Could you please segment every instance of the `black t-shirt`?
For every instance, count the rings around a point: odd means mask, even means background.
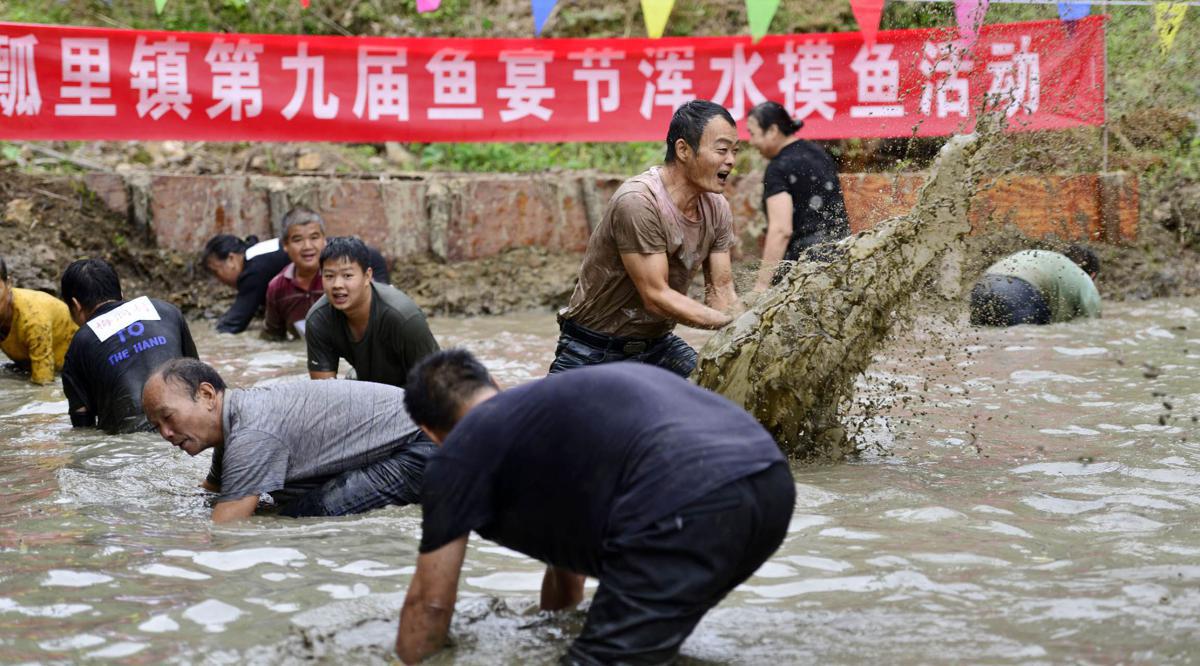
[[[234,304],[218,320],[216,327],[218,332],[227,333],[241,333],[247,328],[253,318],[265,303],[269,282],[291,261],[284,250],[280,249],[256,256],[246,261],[237,281],[237,294]]]
[[[769,197],[785,192],[791,195],[793,207],[793,231],[783,259],[795,261],[807,247],[817,243],[844,238],[849,235],[849,224],[836,167],[831,157],[818,145],[808,141],[798,140],[784,147],[769,164],[764,175],[763,210],[766,214],[766,201]]]
[[[68,348],[62,372],[62,378],[72,424],[79,427],[99,427],[109,434],[150,429],[142,409],[141,396],[145,380],[157,366],[170,359],[181,357],[199,358],[185,318],[174,305],[159,300],[143,298],[106,304],[97,309],[87,323],[76,332]],[[151,311],[156,312],[159,319],[148,316]]]
[[[627,362],[586,367],[554,375],[501,393],[474,408],[456,427],[427,465],[422,493],[423,531],[420,552],[430,552],[474,530],[485,538],[553,565],[594,576],[599,574],[604,539],[629,534],[726,484],[755,473],[784,459],[773,439],[748,413],[719,395],[700,388],[665,370],[639,363]]]
[[[403,388],[410,368],[423,358],[439,349],[422,311],[404,292],[388,285],[373,282],[371,307],[367,327],[361,340],[355,341],[346,316],[331,306],[327,296],[322,296],[308,312],[305,330],[309,370],[317,372],[337,372],[340,358],[346,358],[354,368],[358,380],[388,384]]]

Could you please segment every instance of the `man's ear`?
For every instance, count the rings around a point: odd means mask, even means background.
[[[372,282],[374,276],[372,268],[369,267],[365,269],[364,274],[365,277],[368,282]]]
[[[426,435],[428,437],[437,444],[441,445],[445,439],[444,434],[435,429],[432,429],[423,425],[419,425],[419,427]]]
[[[677,138],[675,145],[676,160],[686,162],[691,160],[693,156],[693,152],[692,148],[684,138]]]
[[[82,319],[84,318],[83,308],[80,302],[77,298],[73,297],[70,300],[69,309],[73,319],[75,318]]]
[[[215,406],[215,399],[217,392],[214,386],[207,382],[201,382],[197,389],[197,400],[203,400],[207,402],[210,408]]]

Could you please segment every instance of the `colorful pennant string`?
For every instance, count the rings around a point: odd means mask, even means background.
[[[885,0],[850,0],[851,8],[863,37],[864,42],[869,45],[874,44],[880,22]]]
[[[769,32],[770,25],[780,3],[780,0],[746,0],[748,20],[752,41],[756,43]]]
[[[664,33],[666,24],[674,5],[674,0],[640,0],[648,37],[659,39]]]

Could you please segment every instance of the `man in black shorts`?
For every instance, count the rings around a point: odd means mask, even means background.
[[[500,393],[484,367],[463,349],[432,354],[413,370],[404,401],[412,417],[441,448],[428,461],[422,496],[423,520],[420,553],[400,618],[396,649],[403,662],[414,663],[443,647],[455,604],[458,582],[470,531],[548,564],[540,596],[543,610],[569,609],[582,601],[585,575],[600,579],[584,628],[563,660],[573,664],[657,664],[671,660],[704,614],[756,570],[783,542],[794,505],[795,489],[790,470],[772,438],[751,416],[722,397],[699,388],[665,370],[633,362],[585,366]],[[599,411],[596,396],[606,397]]]
[[[228,389],[219,374],[210,366],[195,359],[173,359],[156,369],[144,385],[143,404],[147,417],[164,439],[192,456],[213,448],[213,463],[203,487],[219,494],[212,515],[213,522],[226,522],[249,517],[256,511],[261,493],[271,494],[282,515],[294,517],[350,515],[389,505],[405,505],[418,501],[425,464],[435,447],[404,412],[403,389],[371,383],[337,381],[319,382],[301,381],[247,389]]]
[[[309,374],[312,379],[328,379],[336,376],[340,357],[348,360],[357,373],[355,379],[403,387],[409,370],[422,358],[438,349],[423,312],[405,293],[389,285],[372,282],[373,273],[368,247],[358,238],[336,237],[329,240],[320,255],[321,275],[325,293],[310,309],[306,318],[305,336],[307,344]]]
[[[129,301],[124,300],[118,275],[109,263],[99,258],[76,260],[65,271],[61,279],[60,296],[67,305],[72,318],[80,327],[72,339],[66,354],[62,376],[71,422],[74,427],[98,427],[110,434],[151,429],[142,411],[141,394],[146,379],[157,366],[170,359],[182,357],[197,358],[197,351],[185,319],[175,305],[143,296]]]

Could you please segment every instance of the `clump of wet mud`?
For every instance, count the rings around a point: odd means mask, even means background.
[[[431,259],[413,262],[397,262],[392,272],[393,283],[408,294],[428,315],[492,315],[515,311],[543,308],[557,308],[566,304],[573,291],[582,255],[568,252],[556,252],[537,247],[513,248],[494,257],[473,261],[448,264]]]
[[[953,244],[970,231],[969,205],[983,174],[992,133],[976,135],[955,137],[943,148],[912,214],[887,220],[872,229],[821,249],[831,261],[799,261],[781,283],[767,291],[746,313],[712,337],[702,350],[694,379],[702,386],[718,392],[744,407],[766,427],[787,454],[801,460],[839,460],[854,449],[840,418],[839,409],[852,395],[855,378],[868,368],[874,352],[899,320],[907,316],[906,307],[923,274]]]
[[[157,248],[123,216],[109,210],[99,198],[81,183],[60,179],[47,179],[9,171],[0,174],[0,251],[17,286],[57,293],[61,274],[68,264],[77,259],[96,256],[105,258],[117,268],[127,295],[148,295],[176,303],[186,311],[201,310],[222,297],[219,286],[202,273],[197,275],[191,255]]]

